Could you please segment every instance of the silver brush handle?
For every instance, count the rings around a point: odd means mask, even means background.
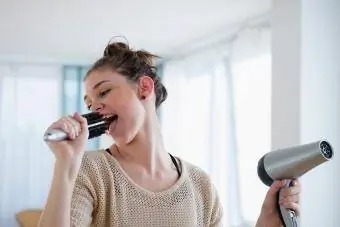
[[[68,137],[67,133],[66,133],[60,129],[52,129],[50,130],[44,134],[44,140],[47,141],[62,141],[68,139]]]
[[[44,135],[44,141],[49,142],[57,142],[67,140],[69,139],[68,134],[63,131],[60,129],[50,129],[52,130],[48,130]],[[105,132],[108,128],[108,123],[102,123],[100,122],[89,126],[89,134],[88,139],[92,139],[93,138],[98,137],[105,133]]]
[[[287,209],[280,205],[281,206],[279,206],[282,218],[283,223],[284,221],[284,226],[287,227],[300,227],[299,219],[294,210]],[[285,188],[289,188],[290,186],[291,181],[288,181],[286,185],[285,184]],[[279,198],[281,198],[281,194],[284,188],[280,190],[279,194]]]

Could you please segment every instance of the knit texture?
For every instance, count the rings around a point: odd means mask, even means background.
[[[178,158],[182,173],[180,177],[174,185],[168,189],[157,193],[146,190],[140,187],[129,178],[115,158],[103,150],[98,150],[85,153],[77,179],[73,194],[71,206],[71,226],[78,227],[92,226],[101,227],[170,227],[213,227],[222,226],[222,207],[217,192],[207,174],[199,168],[185,161]]]

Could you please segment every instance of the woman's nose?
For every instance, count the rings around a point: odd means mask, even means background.
[[[94,112],[99,112],[103,110],[104,106],[103,104],[99,103],[93,103],[92,106],[91,111]]]

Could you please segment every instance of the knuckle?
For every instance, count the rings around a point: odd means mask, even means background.
[[[291,189],[290,188],[286,188],[282,190],[284,191],[282,192],[285,196],[286,194],[286,196],[291,194]]]
[[[49,129],[55,129],[63,127],[62,126],[62,122],[59,120],[51,124],[48,128]]]
[[[289,195],[293,194],[293,192],[291,188],[287,188],[286,190],[286,194]]]
[[[62,129],[66,131],[64,132],[70,132],[71,129],[70,128],[69,124],[66,122],[65,121],[62,125]]]
[[[87,126],[88,124],[87,120],[85,119],[86,120],[83,119],[80,123],[80,125]]]
[[[288,199],[290,202],[294,202],[295,200],[294,196],[288,196]]]

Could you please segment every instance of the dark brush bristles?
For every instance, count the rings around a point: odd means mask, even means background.
[[[107,131],[109,126],[113,121],[117,120],[118,116],[116,115],[108,117],[104,117],[98,113],[94,112],[90,112],[92,113],[83,114],[82,116],[86,118],[89,126],[89,135],[88,139],[92,139],[93,138],[98,137],[105,133],[106,129]],[[95,124],[97,125],[92,125]]]
[[[84,114],[81,116],[87,119],[87,121],[88,125],[96,123],[102,121],[102,117],[99,113],[95,112],[91,112],[91,113]]]
[[[104,117],[98,113],[94,112],[92,112],[90,113],[81,115],[87,119],[88,126],[89,125],[90,125],[98,123],[102,121],[106,123],[111,123],[115,120],[117,119],[117,115],[108,117]]]
[[[105,124],[101,124],[96,126],[89,129],[89,135],[88,139],[90,139],[101,136],[102,135],[106,132],[107,129],[108,131],[109,123],[103,123]]]

